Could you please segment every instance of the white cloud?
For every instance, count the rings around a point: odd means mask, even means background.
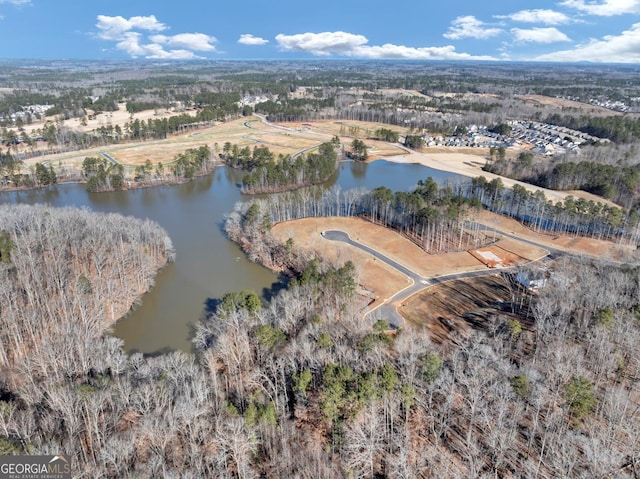
[[[559,51],[538,56],[535,60],[542,61],[552,61],[571,62],[584,61],[614,63],[640,63],[640,23],[633,24],[631,29],[623,32],[618,36],[610,35],[606,36],[601,39],[591,39],[588,43],[582,44],[571,50]]]
[[[217,40],[216,38],[211,36],[200,33],[183,33],[171,36],[155,35],[150,37],[151,41],[158,44],[165,44],[171,47],[180,48],[197,51],[210,51],[215,50],[215,46],[213,45]]]
[[[576,9],[587,14],[599,16],[612,16],[624,14],[640,13],[640,0],[605,0],[601,2],[595,3],[593,1],[579,0],[565,0],[560,4],[563,6]]]
[[[96,25],[99,30],[98,36],[103,39],[108,40],[120,40],[125,32],[135,29],[153,31],[162,31],[168,28],[167,26],[159,22],[154,15],[148,16],[136,16],[126,19],[121,16],[112,17],[103,15],[97,15],[98,22]]]
[[[332,53],[347,53],[353,51],[353,49],[368,42],[367,38],[361,35],[356,35],[340,31],[336,32],[306,33],[292,35],[278,34],[275,39],[283,49],[288,50],[306,51],[316,55],[329,55]]]
[[[150,59],[192,59],[199,58],[193,52],[193,51],[181,49],[168,51],[163,49],[161,45],[157,44],[149,44],[142,47],[145,49],[145,58]]]
[[[141,33],[133,32],[128,32],[123,34],[120,41],[116,45],[117,49],[124,51],[134,58],[142,57],[146,55],[146,50],[140,44]]]
[[[158,21],[155,16],[135,16],[128,19],[121,16],[111,16],[99,15],[97,18],[98,38],[114,42],[117,49],[126,53],[133,58],[164,59],[187,59],[200,58],[193,52],[202,51],[215,51],[216,38],[202,33],[181,33],[174,35],[153,34],[147,37],[150,33],[160,32],[169,29],[167,25]]]
[[[369,46],[365,45],[356,47],[350,55],[354,57],[376,59],[404,59],[427,60],[496,60],[496,58],[489,56],[476,56],[465,53],[456,52],[455,47],[450,45],[442,47],[410,47],[402,45],[386,44],[380,46]]]
[[[567,35],[553,27],[546,28],[541,28],[523,29],[515,28],[511,29],[511,33],[512,33],[516,42],[521,43],[545,43],[566,42],[571,40]]]
[[[246,45],[263,45],[269,43],[269,40],[249,34],[242,34],[238,40],[238,43]]]
[[[278,34],[275,39],[284,50],[304,51],[320,56],[335,54],[358,58],[379,59],[419,59],[442,60],[496,60],[489,56],[475,56],[465,53],[456,52],[454,46],[434,47],[410,47],[401,45],[387,44],[379,46],[368,45],[368,40],[365,36],[342,32],[324,32],[320,33],[307,33],[291,35]]]
[[[491,28],[485,27],[485,23],[472,16],[462,16],[456,18],[452,23],[447,32],[443,36],[448,39],[455,40],[466,38],[486,39],[501,34],[502,30],[498,28]]]
[[[550,25],[558,25],[570,23],[572,21],[570,17],[563,13],[547,9],[533,9],[531,10],[524,10],[508,15],[496,16],[496,18],[507,19],[524,23],[536,23]]]
[[[165,50],[159,42],[153,43],[141,44],[142,36],[139,32],[125,32],[120,41],[116,44],[116,48],[127,53],[133,58],[162,59],[192,59],[199,58],[190,50],[181,49],[169,50]]]
[[[30,4],[31,2],[31,0],[0,0],[0,4],[4,4],[6,3],[15,5],[19,6],[21,5]]]

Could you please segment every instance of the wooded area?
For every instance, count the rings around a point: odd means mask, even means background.
[[[249,194],[270,193],[294,189],[325,182],[337,170],[340,141],[337,136],[330,141],[322,143],[317,147],[318,153],[310,152],[293,155],[279,155],[277,159],[267,146],[255,146],[252,150],[247,146],[241,148],[237,145],[226,142],[223,147],[222,160],[231,167],[241,169],[247,172],[242,179],[242,192]]]
[[[274,223],[312,216],[359,216],[404,234],[430,254],[474,248],[490,240],[491,232],[473,220],[482,207],[520,220],[533,230],[640,244],[637,177],[638,153],[633,144],[585,147],[585,157],[499,159],[487,165],[551,186],[584,188],[621,202],[626,209],[571,197],[552,205],[543,195],[483,178],[441,186],[426,178],[411,192],[303,188],[241,203],[226,217],[225,230],[254,260],[289,275],[288,286],[264,301],[253,291],[230,292],[213,300],[193,329],[193,354],[176,351],[158,355],[126,354],[122,342],[108,331],[153,284],[154,276],[175,254],[167,232],[151,221],[68,208],[0,204],[0,454],[68,454],[77,477],[136,478],[176,477],[255,478],[443,478],[640,477],[640,266],[567,256],[545,265],[545,282],[534,291],[512,282],[505,286],[511,296],[475,325],[472,334],[436,342],[417,324],[390,333],[385,316],[362,317],[369,298],[359,294],[359,266],[350,261],[328,262],[297,247],[295,237],[279,244],[269,234]],[[512,115],[539,121],[544,117],[622,142],[637,141],[638,119],[600,112],[597,120],[559,106],[543,107],[521,100],[518,95],[572,96],[586,103],[590,98],[617,98],[632,104],[640,95],[637,68],[610,75],[610,68],[580,65],[579,72],[536,64],[535,75],[523,65],[430,64],[386,62],[363,65],[344,61],[317,68],[319,63],[256,64],[250,72],[245,63],[219,62],[194,71],[192,62],[132,69],[129,65],[61,72],[49,68],[0,66],[0,86],[14,90],[0,96],[1,134],[6,150],[0,153],[0,183],[23,181],[25,186],[53,184],[59,179],[52,166],[37,162],[31,171],[19,173],[21,142],[47,142],[46,152],[157,138],[250,113],[254,107],[275,119],[306,120],[322,118],[371,120],[406,127],[405,146],[421,148],[423,131],[452,132],[471,123],[502,125]],[[337,145],[330,142],[311,152],[277,160],[267,147],[224,147],[225,162],[248,171],[246,191],[277,191],[325,180],[336,169]],[[211,168],[211,151],[205,146],[180,153],[172,164],[153,165],[150,160],[136,167],[134,181],[147,186],[164,177],[189,178]],[[152,105],[175,110],[173,118],[131,119],[124,126],[106,124],[84,134],[63,121],[113,110],[125,99],[130,113]],[[94,191],[122,187],[123,169],[103,158],[87,157],[83,177]],[[24,128],[33,120],[24,105],[46,104],[59,118],[40,127],[33,140]],[[380,126],[370,135],[390,142],[401,140],[395,131]],[[352,147],[361,157],[368,151],[357,133]]]
[[[1,453],[47,453],[68,450],[80,475],[96,477],[327,477],[544,477],[632,477],[638,467],[640,363],[636,353],[640,274],[637,269],[572,260],[559,264],[517,329],[498,315],[473,337],[436,347],[425,332],[412,328],[390,337],[383,320],[373,325],[361,319],[362,300],[354,293],[358,270],[350,263],[334,266],[296,256],[295,239],[282,249],[299,271],[294,282],[262,308],[246,294],[231,297],[198,325],[194,338],[195,356],[177,352],[154,357],[126,356],[119,340],[102,334],[105,328],[148,283],[141,272],[152,273],[172,253],[166,236],[151,223],[67,209],[4,206],[1,210],[0,265],[6,278],[2,282],[3,349],[0,406]],[[159,262],[139,263],[155,256]]]

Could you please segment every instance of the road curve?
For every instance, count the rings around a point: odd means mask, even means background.
[[[404,319],[398,312],[395,304],[430,286],[448,281],[496,274],[498,271],[503,272],[515,270],[515,267],[474,271],[448,274],[436,277],[426,278],[414,272],[403,265],[372,248],[353,240],[347,232],[336,230],[322,231],[321,236],[327,240],[343,242],[360,249],[372,255],[408,277],[412,284],[398,292],[378,306],[364,314],[367,316],[377,311],[380,317],[385,320],[394,328],[401,328],[404,324]],[[559,250],[554,250],[555,254],[566,254]],[[533,245],[540,246],[533,242],[527,241]]]

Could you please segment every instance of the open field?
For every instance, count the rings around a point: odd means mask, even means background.
[[[186,134],[175,135],[163,140],[154,140],[138,143],[121,144],[31,158],[23,162],[26,169],[38,162],[48,162],[79,170],[81,164],[85,157],[105,152],[126,166],[142,165],[148,158],[153,164],[170,162],[187,149],[207,145],[215,152],[220,152],[226,141],[242,147],[264,145],[276,154],[294,154],[329,140],[334,136],[339,136],[344,148],[349,150],[352,137],[348,136],[350,128],[359,128],[360,136],[365,137],[381,126],[401,132],[407,132],[404,128],[369,122],[347,121],[328,121],[274,124],[262,122],[258,117],[249,117],[223,123]],[[366,140],[369,150],[369,161],[380,159],[401,163],[415,163],[469,177],[484,176],[490,180],[499,176],[482,170],[488,150],[484,149],[462,148],[427,148],[419,152],[408,149],[397,144],[371,140]],[[549,200],[558,201],[569,195],[612,205],[609,201],[583,191],[557,191],[545,189],[500,176],[504,185],[508,187],[518,184],[533,192],[541,190]]]
[[[392,296],[398,291],[410,285],[409,279],[401,273],[382,262],[376,260],[372,255],[343,243],[324,240],[319,233],[326,229],[343,229],[348,222],[343,218],[326,218],[327,221],[320,221],[316,217],[277,224],[272,230],[274,237],[284,243],[289,238],[294,238],[296,247],[309,254],[319,256],[337,264],[341,265],[350,260],[356,265],[359,275],[358,282],[370,292],[374,301],[371,306],[374,307]],[[354,236],[367,230],[361,223],[367,223],[361,220],[355,220],[351,232]],[[380,234],[385,231],[374,230]],[[379,230],[386,230],[380,226]]]
[[[339,230],[347,232],[352,239],[377,250],[384,255],[398,262],[423,277],[435,277],[455,273],[484,270],[488,268],[505,267],[528,262],[546,256],[546,250],[512,240],[502,239],[488,247],[469,252],[460,252],[436,255],[428,254],[408,239],[391,230],[358,218],[331,217],[329,218],[307,218],[278,224],[271,230],[274,237],[283,243],[289,238],[294,238],[295,246],[305,251],[341,264],[350,259],[358,266],[361,284],[368,290],[372,291],[377,300],[374,306],[388,298],[408,285],[406,277],[376,260],[371,255],[344,243],[329,241],[322,238],[320,233],[325,230]]]
[[[84,150],[43,156],[25,160],[26,168],[37,162],[50,162],[55,165],[59,162],[66,167],[78,169],[85,157],[98,155],[104,151],[126,166],[137,166],[145,163],[148,158],[154,165],[159,162],[166,163],[173,161],[175,156],[188,149],[208,145],[215,151],[221,151],[225,141],[242,147],[247,146],[252,147],[262,145],[267,147],[276,155],[292,155],[300,151],[308,149],[327,141],[339,132],[340,126],[334,125],[328,131],[324,126],[334,122],[319,122],[319,126],[305,127],[300,124],[277,125],[263,122],[255,116],[227,122],[186,134],[175,135],[163,140],[153,140],[132,144],[111,145]],[[401,147],[384,142],[370,140],[366,142],[370,147],[370,157],[377,158],[403,154]],[[362,128],[381,127],[379,124],[362,122]],[[341,139],[345,148],[349,148],[352,139],[348,137]],[[354,125],[360,122],[349,122]]]
[[[333,136],[343,136],[341,135],[354,136],[360,138],[365,138],[374,134],[375,130],[382,128],[388,129],[403,134],[407,133],[407,128],[398,126],[372,122],[349,120],[320,120],[312,122],[290,122],[280,123],[284,126],[297,130],[301,130],[318,131]]]
[[[398,89],[384,88],[386,89],[379,89],[375,91],[378,93],[384,95],[388,95],[397,96],[399,95],[417,97],[427,99],[431,98],[416,90]]]
[[[607,108],[567,99],[538,95],[514,95],[514,97],[530,104],[544,106],[548,106],[566,109],[572,109],[584,112],[586,114],[593,114],[601,116],[616,116],[624,114]]]
[[[126,109],[126,103],[118,103],[118,111],[100,113],[94,117],[87,114],[86,125],[82,124],[79,118],[65,120],[64,124],[75,131],[88,132],[104,126],[114,126],[119,125],[122,129],[126,123],[135,119],[146,121],[150,119],[161,119],[183,113],[195,115],[195,111],[187,111],[181,112],[173,111],[162,108],[155,110],[146,110],[131,114]],[[42,128],[47,121],[56,122],[57,118],[55,115],[38,120],[24,127],[27,132]]]
[[[219,152],[227,141],[242,147],[249,146],[264,145],[276,154],[292,154],[319,144],[330,139],[330,135],[319,135],[312,132],[295,131],[275,125],[266,124],[255,117],[251,119],[242,118],[186,134],[175,135],[163,140],[153,140],[132,144],[110,145],[103,147],[33,158],[24,161],[27,168],[37,162],[51,162],[55,165],[60,161],[66,166],[78,168],[86,156],[96,156],[101,152],[106,152],[126,166],[135,166],[143,164],[148,158],[154,165],[159,162],[164,163],[172,161],[176,155],[190,148],[196,148],[203,145],[209,145],[215,152],[216,146]]]

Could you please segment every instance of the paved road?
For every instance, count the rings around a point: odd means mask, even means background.
[[[115,165],[118,165],[119,163],[118,161],[109,154],[106,152],[100,152],[101,157],[102,156],[110,162]]]
[[[477,277],[515,270],[515,267],[496,269],[490,269],[468,272],[455,273],[436,277],[426,278],[416,273],[394,260],[382,254],[376,250],[351,239],[347,232],[335,230],[328,230],[321,233],[322,237],[328,240],[343,242],[367,252],[407,276],[411,284],[372,310],[366,313],[385,320],[394,328],[403,327],[404,319],[398,312],[395,305],[412,295],[430,286],[448,281],[459,279]],[[514,236],[510,236],[538,247],[542,247],[536,243]],[[558,250],[553,251],[557,254],[565,254],[565,252]],[[493,228],[485,227],[489,230]],[[505,233],[498,232],[502,235]]]

